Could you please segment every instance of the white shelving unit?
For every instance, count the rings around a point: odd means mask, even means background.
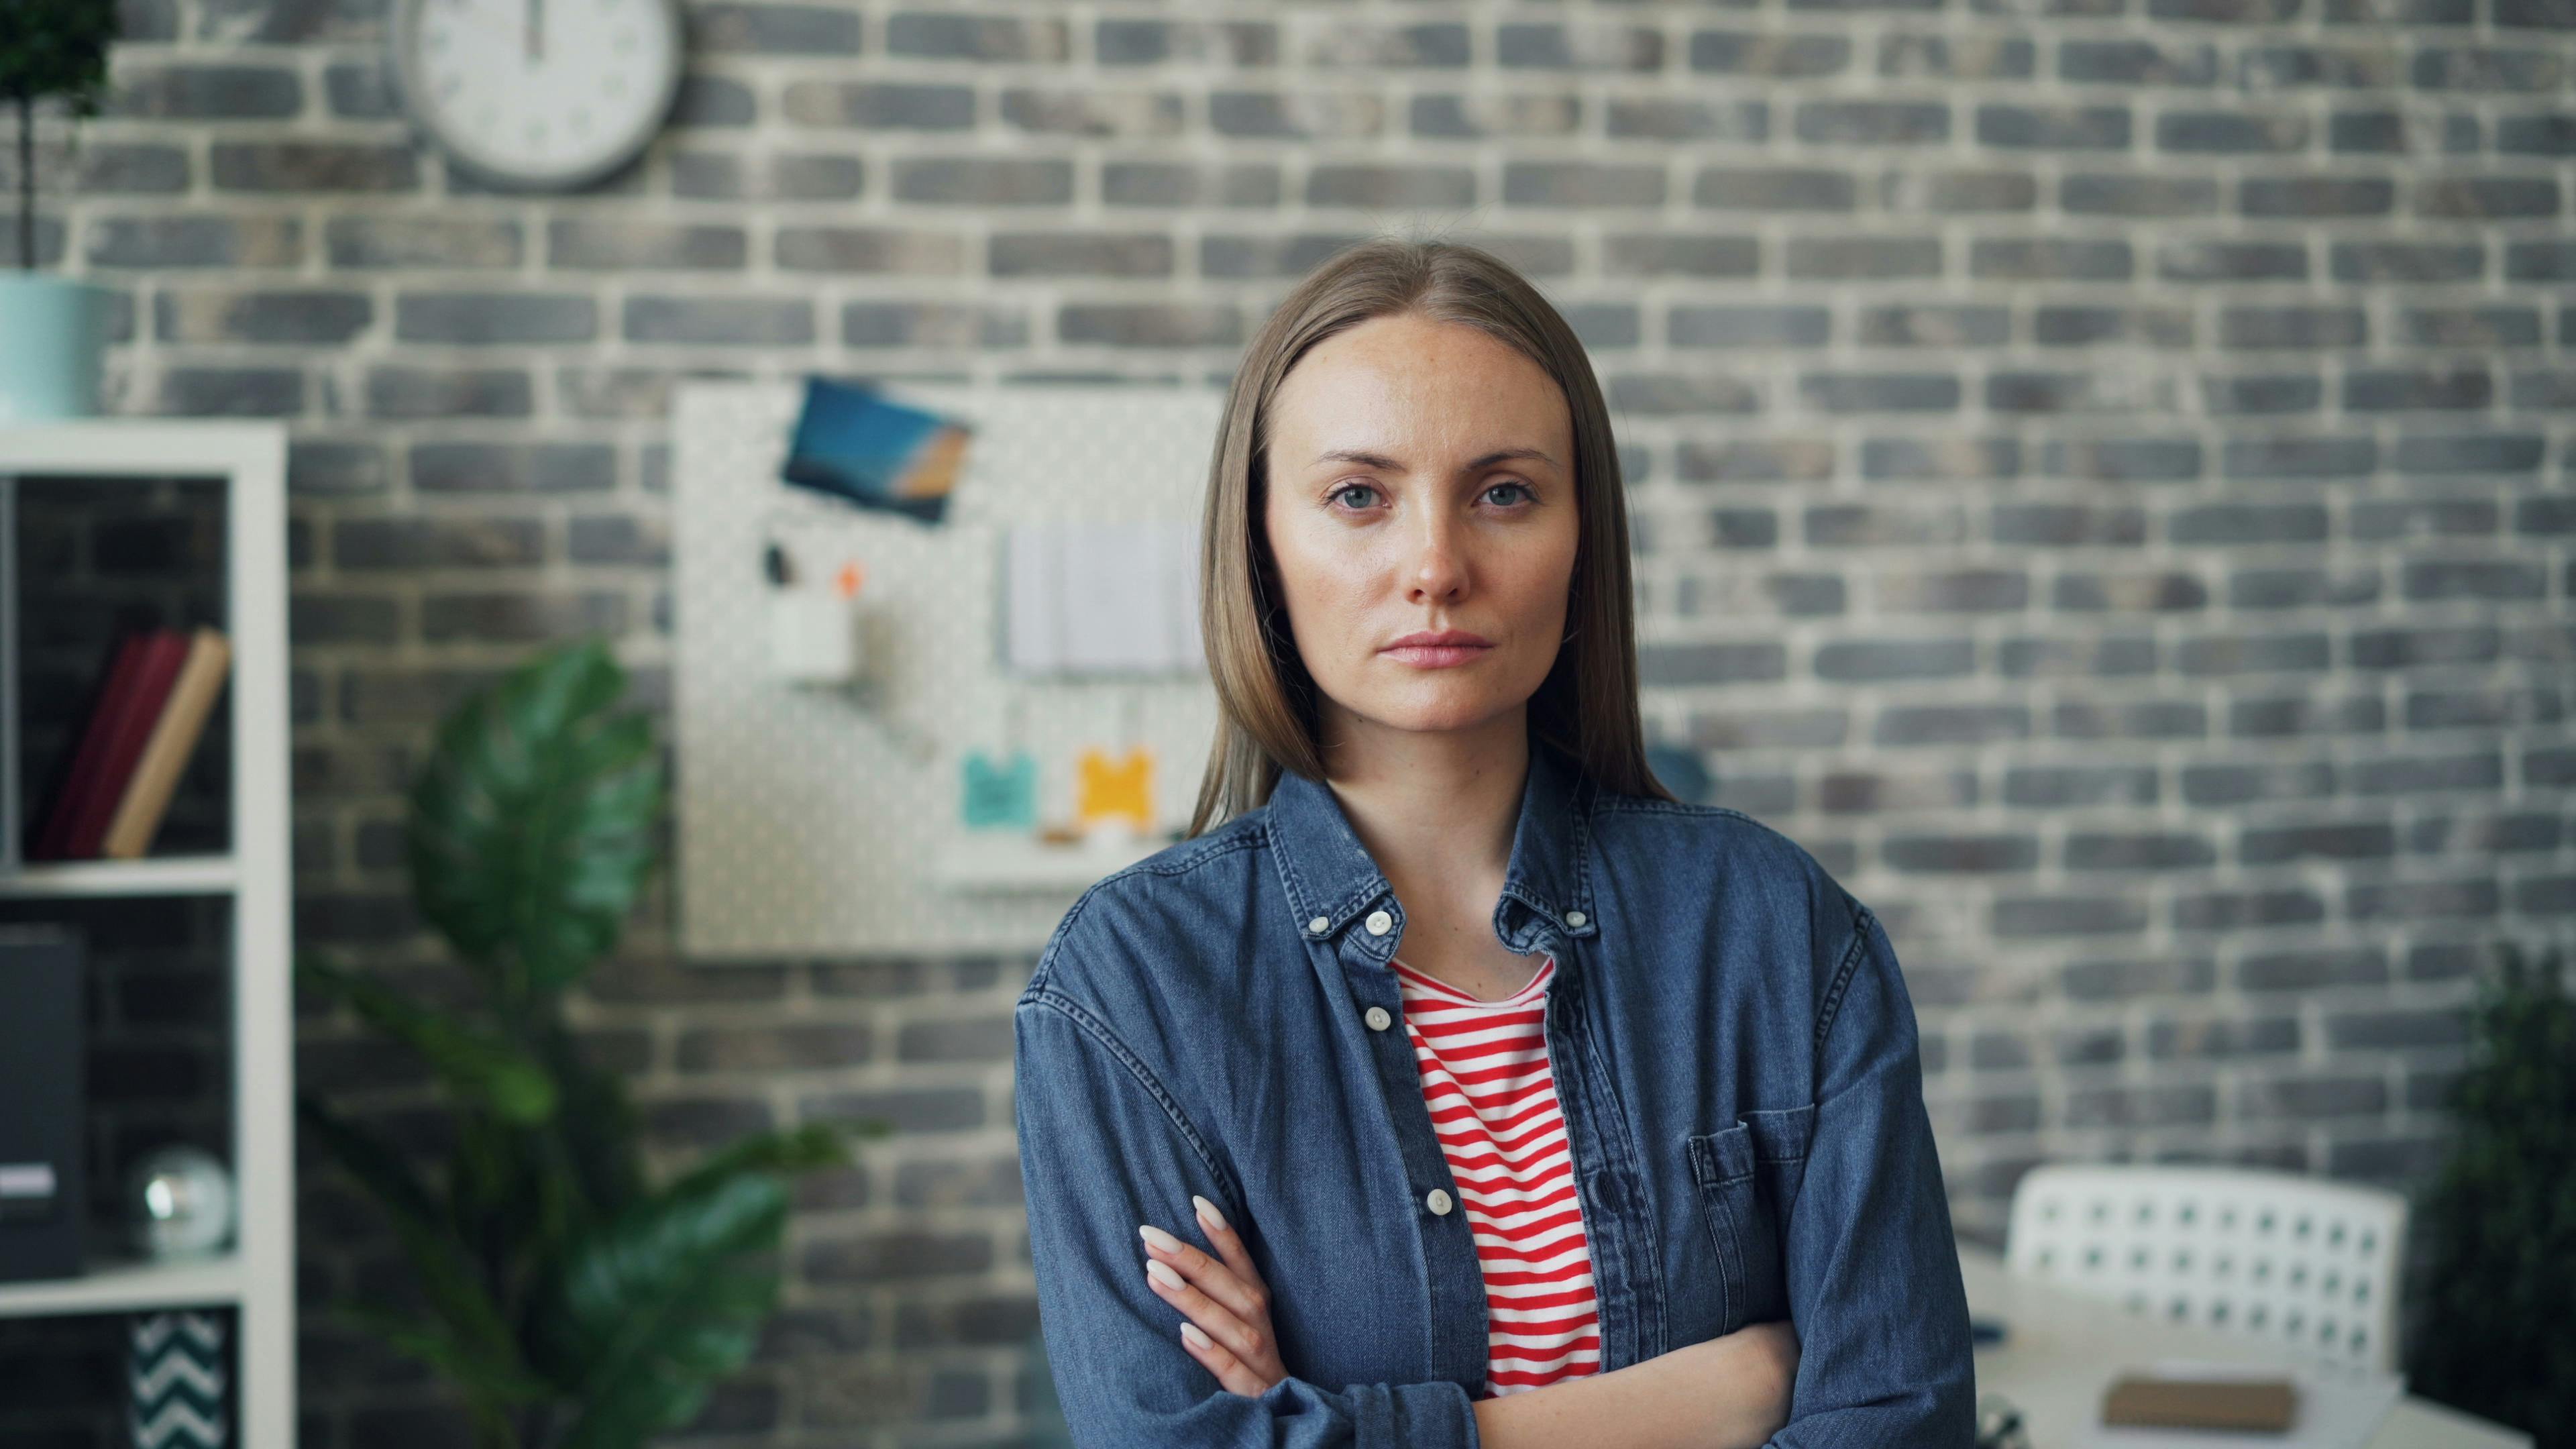
[[[296,1271],[292,1091],[292,947],[286,601],[285,426],[277,422],[113,417],[0,427],[0,828],[0,896],[24,899],[208,894],[232,897],[231,1168],[238,1190],[238,1224],[231,1251],[219,1258],[174,1265],[93,1258],[82,1277],[0,1285],[0,1318],[219,1306],[236,1308],[238,1443],[258,1449],[293,1449],[295,1438]],[[224,630],[233,649],[227,689],[231,726],[231,851],[227,855],[29,863],[19,853],[29,802],[21,798],[16,484],[21,477],[94,478],[102,489],[162,478],[220,480],[225,496]]]

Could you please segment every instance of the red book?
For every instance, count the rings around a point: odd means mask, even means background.
[[[134,679],[134,668],[147,636],[143,631],[128,631],[119,637],[69,763],[64,767],[38,832],[26,850],[29,860],[64,859],[72,821],[91,788],[113,719],[117,718]]]
[[[190,636],[177,630],[153,629],[136,666],[133,686],[125,705],[114,718],[107,745],[102,752],[95,788],[82,799],[80,811],[73,821],[66,851],[72,859],[91,859],[100,856],[105,833],[190,649]]]

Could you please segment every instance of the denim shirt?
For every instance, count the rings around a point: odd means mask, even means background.
[[[1462,1449],[1479,1443],[1472,1407],[1489,1363],[1486,1300],[1475,1242],[1423,1098],[1390,959],[1404,941],[1405,912],[1328,787],[1285,772],[1267,804],[1105,877],[1084,892],[1053,931],[1015,1008],[1015,1112],[1042,1329],[1063,1410],[1076,1445]],[[1766,1320],[1790,1319],[1802,1345],[1787,1422],[1771,1444],[1970,1449],[1974,1439],[1972,1341],[1942,1176],[1921,1094],[1916,1019],[1880,922],[1796,843],[1739,811],[1610,793],[1535,739],[1493,930],[1509,950],[1557,957],[1544,1026],[1595,1276],[1603,1374]],[[1204,1249],[1190,1196],[1208,1197],[1240,1232],[1265,1283],[1285,1378],[1256,1398],[1228,1392],[1181,1344],[1181,1313],[1149,1288],[1138,1224],[1152,1223]]]

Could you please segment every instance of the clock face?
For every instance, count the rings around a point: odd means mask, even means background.
[[[393,62],[407,107],[459,167],[500,186],[558,189],[577,186],[613,171],[650,143],[676,92],[682,67],[681,24],[672,0],[402,0],[392,38]]]

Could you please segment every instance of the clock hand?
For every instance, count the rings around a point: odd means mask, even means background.
[[[543,42],[544,26],[544,0],[529,0],[529,55],[532,60],[542,63],[544,50]]]

